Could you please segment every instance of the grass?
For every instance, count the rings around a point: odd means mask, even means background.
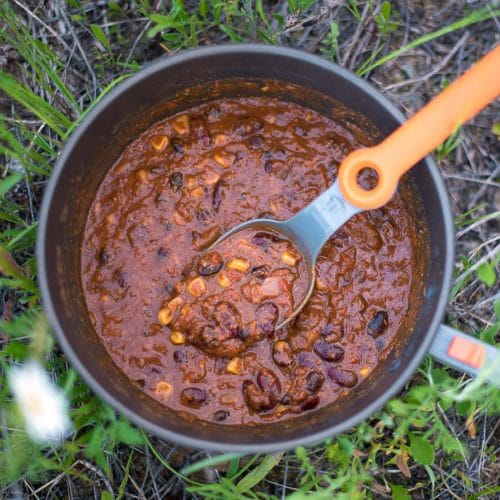
[[[500,405],[500,394],[480,380],[469,380],[427,358],[404,391],[370,419],[341,436],[314,447],[261,456],[219,455],[177,448],[137,429],[91,393],[57,348],[41,308],[34,253],[38,211],[43,189],[64,142],[89,111],[110,89],[155,56],[209,43],[248,41],[290,45],[318,53],[357,72],[381,88],[410,79],[410,89],[390,95],[410,111],[422,95],[432,95],[494,44],[494,18],[500,11],[485,2],[475,10],[448,9],[426,12],[411,25],[400,3],[353,0],[328,4],[306,0],[283,2],[216,0],[156,2],[141,0],[134,9],[128,1],[96,7],[95,3],[70,0],[49,14],[32,2],[0,2],[0,58],[5,60],[0,71],[0,330],[0,497],[155,498],[186,495],[207,498],[395,498],[494,498],[500,491],[494,477],[499,444],[495,434]],[[455,207],[458,248],[455,283],[450,295],[448,322],[494,344],[500,328],[500,302],[498,298],[498,238],[495,234],[494,190],[498,173],[489,158],[497,139],[492,132],[495,117],[487,112],[438,149],[437,155]],[[41,446],[29,441],[5,383],[9,367],[33,357],[45,364],[69,399],[74,433],[59,446]],[[468,29],[468,49],[458,50],[456,58],[431,79],[414,78],[432,68]],[[401,68],[409,66],[415,74],[404,74]],[[421,68],[426,57],[430,67]]]

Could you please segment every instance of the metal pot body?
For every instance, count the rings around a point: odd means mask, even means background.
[[[113,363],[90,323],[79,276],[81,243],[87,214],[100,182],[126,146],[155,121],[205,100],[228,94],[217,82],[238,79],[256,82],[270,80],[283,81],[283,98],[292,99],[298,94],[286,84],[299,86],[316,97],[311,106],[320,109],[331,97],[348,108],[361,113],[385,136],[401,124],[405,118],[387,99],[358,77],[318,57],[290,49],[255,45],[231,45],[199,49],[156,61],[112,91],[92,110],[70,138],[55,168],[46,191],[42,209],[37,246],[40,283],[45,307],[60,344],[75,368],[97,394],[137,424],[163,438],[187,446],[242,452],[268,452],[316,442],[345,431],[369,416],[402,388],[424,357],[440,324],[446,303],[453,261],[453,229],[451,212],[443,183],[431,158],[425,159],[410,172],[423,202],[423,217],[428,225],[430,249],[423,296],[413,325],[403,336],[400,344],[362,385],[345,398],[315,412],[282,422],[250,427],[216,425],[183,418],[146,395],[129,381]],[[242,88],[235,85],[232,92],[236,95]],[[191,94],[185,90],[194,87],[199,90]]]

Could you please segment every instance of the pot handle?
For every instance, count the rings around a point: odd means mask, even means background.
[[[462,332],[443,324],[439,328],[430,348],[429,353],[437,360],[453,368],[471,375],[476,376],[480,375],[494,385],[500,388],[500,349],[488,344]]]

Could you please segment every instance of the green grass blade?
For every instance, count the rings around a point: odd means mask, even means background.
[[[357,72],[358,75],[363,76],[383,64],[398,57],[409,50],[434,39],[462,28],[496,17],[500,15],[500,9],[483,8],[473,12],[467,16],[451,24],[433,32],[422,36],[402,47],[390,53],[364,68],[360,68]]]
[[[212,467],[232,460],[241,458],[244,455],[241,453],[229,453],[225,454],[222,454],[207,458],[199,461],[186,467],[181,470],[181,474],[185,475],[187,476],[204,468],[208,467]]]
[[[20,83],[7,73],[0,70],[0,89],[21,104],[36,116],[42,120],[53,130],[58,134],[63,136],[66,130],[70,128],[72,123],[66,116],[55,108],[42,98],[33,93],[33,91]]]
[[[13,187],[23,178],[23,175],[19,173],[15,173],[0,181],[0,197],[2,197]]]
[[[240,493],[243,493],[248,491],[265,478],[269,473],[281,460],[284,454],[284,452],[275,453],[266,455],[259,465],[240,480],[237,484],[237,488]]]

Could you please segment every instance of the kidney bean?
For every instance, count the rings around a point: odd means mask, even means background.
[[[220,228],[217,225],[201,233],[196,231],[192,231],[192,238],[193,246],[196,250],[201,251],[208,247],[220,236],[221,232]]]
[[[169,179],[169,183],[173,191],[176,192],[183,186],[183,174],[180,172],[175,172],[170,175]]]
[[[313,349],[316,354],[323,359],[327,361],[333,362],[337,362],[341,360],[344,356],[344,350],[340,346],[323,341],[319,341],[314,344]]]
[[[280,340],[274,344],[273,349],[273,359],[276,364],[280,366],[287,366],[291,364],[293,360],[293,355],[290,346],[287,341]]]
[[[273,371],[269,370],[268,368],[262,367],[259,371],[257,377],[257,382],[260,388],[269,396],[270,400],[277,402],[281,391],[281,386],[278,378]]]
[[[213,415],[213,420],[217,422],[220,422],[225,420],[230,416],[230,412],[225,410],[217,410]]]
[[[222,268],[223,264],[223,259],[219,253],[215,252],[210,252],[202,257],[199,261],[198,266],[198,273],[203,276],[215,274]]]
[[[192,408],[197,409],[204,405],[208,403],[208,396],[207,392],[203,389],[198,388],[194,387],[188,387],[182,391],[180,397],[181,403]]]
[[[314,371],[309,372],[306,378],[306,388],[309,392],[314,394],[319,391],[322,386],[324,382],[324,375],[320,372],[316,370],[312,370]]]
[[[358,379],[357,375],[353,372],[348,370],[342,370],[338,368],[334,367],[329,367],[327,373],[328,377],[338,384],[343,387],[350,388],[354,387],[357,383]]]
[[[270,271],[269,266],[265,265],[256,266],[251,269],[251,274],[257,278],[260,279],[264,279],[268,277]]]
[[[213,316],[218,325],[225,331],[229,332],[232,336],[237,337],[239,333],[241,326],[241,317],[237,309],[232,305],[228,302],[222,301],[217,303],[214,309]]]
[[[389,323],[388,318],[388,313],[385,311],[377,311],[373,318],[368,324],[368,334],[374,337],[378,336],[383,334],[388,326]]]
[[[273,302],[267,302],[262,304],[257,308],[256,313],[257,326],[260,331],[264,334],[269,336],[273,335],[275,330],[275,326],[278,320],[279,314],[278,308]]]
[[[269,395],[265,393],[262,389],[258,388],[255,383],[247,379],[243,384],[243,393],[245,401],[248,406],[254,410],[259,412],[261,411],[268,410],[276,406],[277,402],[272,401]]]
[[[313,395],[308,397],[304,400],[300,406],[300,409],[303,411],[311,410],[315,408],[319,403],[319,398],[317,395]]]

